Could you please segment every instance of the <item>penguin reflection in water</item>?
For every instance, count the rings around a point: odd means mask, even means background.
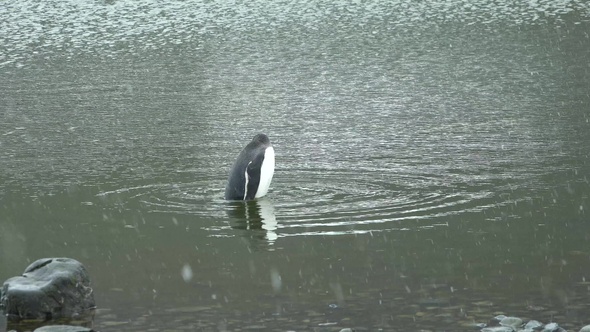
[[[229,223],[230,227],[238,231],[237,233],[247,241],[251,247],[261,249],[274,244],[278,237],[277,229],[278,225],[276,218],[274,207],[271,200],[264,198],[246,201],[231,201],[227,211],[229,218]]]
[[[250,200],[266,196],[274,173],[275,161],[274,150],[268,137],[264,134],[257,134],[252,140],[239,154],[230,172],[227,186],[225,192],[225,200]]]

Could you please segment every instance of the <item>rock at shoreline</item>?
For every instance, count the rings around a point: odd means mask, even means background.
[[[23,320],[45,320],[65,318],[75,318],[86,314],[95,307],[93,293],[87,271],[81,263],[73,259],[67,258],[44,258],[36,261],[27,267],[22,276],[11,278],[4,282],[1,293],[0,302],[0,307],[5,313],[9,321],[17,322]]]

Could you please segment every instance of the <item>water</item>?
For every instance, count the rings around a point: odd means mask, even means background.
[[[148,1],[43,2],[7,1],[0,8],[0,280],[20,274],[29,263],[41,257],[67,256],[80,260],[89,269],[98,306],[93,326],[99,331],[222,330],[244,329],[337,331],[345,327],[374,330],[469,330],[500,312],[577,329],[587,323],[588,235],[590,130],[590,6],[583,1],[478,2],[357,1],[156,3]],[[269,135],[277,153],[277,168],[269,196],[257,202],[233,205],[222,200],[228,170],[241,148],[259,131]]]

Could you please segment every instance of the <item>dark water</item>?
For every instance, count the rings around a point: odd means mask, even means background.
[[[80,260],[90,271],[98,308],[93,327],[100,331],[335,330],[352,327],[362,330],[413,331],[465,331],[499,313],[548,322],[553,320],[574,331],[589,322],[590,220],[590,5],[584,1],[396,1],[283,2],[250,1],[246,2],[54,1],[6,1],[0,4],[0,191],[0,280],[20,274],[29,263],[41,257],[67,256]],[[269,196],[248,204],[229,204],[221,199],[229,168],[240,149],[259,131],[268,134],[276,149],[277,167]]]

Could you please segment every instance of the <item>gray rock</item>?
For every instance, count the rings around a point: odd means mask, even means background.
[[[525,325],[525,329],[535,329],[540,327],[544,325],[540,322],[535,320],[531,320]]]
[[[47,325],[49,326],[45,326],[35,329],[34,332],[95,332],[95,331],[89,328],[76,326],[64,325]]]
[[[590,325],[585,325],[587,326],[582,327],[579,332],[590,332]]]
[[[559,325],[558,324],[553,322],[553,323],[546,324],[543,330],[543,332],[552,332],[556,331],[559,327]]]
[[[486,327],[479,331],[484,332],[514,332],[514,329],[510,327],[504,326],[498,326],[494,327]]]
[[[511,328],[515,329],[523,324],[523,320],[517,317],[505,317],[498,323],[502,326],[509,327],[513,327]]]
[[[85,315],[95,308],[93,293],[86,270],[80,262],[69,258],[44,258],[36,261],[26,268],[23,275],[11,278],[4,282],[2,289],[0,301],[0,307],[5,313],[9,321],[16,322],[24,319],[29,320],[44,320],[64,318],[73,318]]]

